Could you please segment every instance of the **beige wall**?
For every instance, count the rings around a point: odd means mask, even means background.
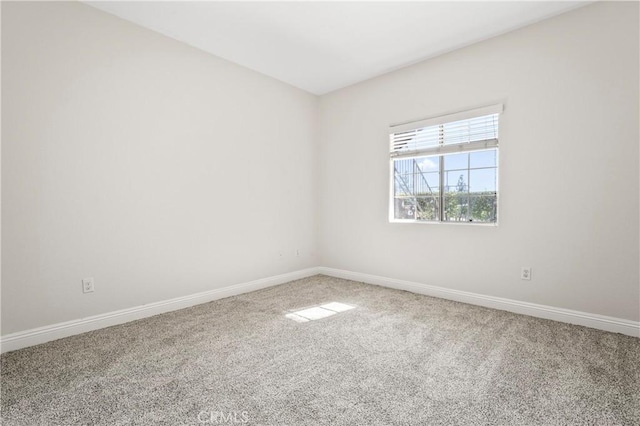
[[[321,97],[320,116],[321,141],[319,251],[325,266],[633,320],[639,320],[639,133],[638,3],[599,3]],[[404,224],[388,223],[389,182],[388,125],[499,102],[506,104],[501,121],[499,226]],[[520,266],[533,267],[533,281],[520,281]]]
[[[2,2],[2,231],[2,334],[122,309],[315,266],[315,166],[317,97],[210,55],[77,2],[16,3]],[[96,293],[86,295],[81,292],[81,278],[95,277]],[[298,247],[302,256],[293,255]]]

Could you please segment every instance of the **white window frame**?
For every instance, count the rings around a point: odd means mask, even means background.
[[[496,220],[492,222],[456,221],[443,221],[443,208],[444,190],[443,177],[444,173],[443,166],[443,159],[445,155],[450,154],[488,150],[496,150],[496,202],[499,197],[499,146],[498,135],[493,139],[444,145],[440,143],[436,146],[424,147],[404,152],[394,151],[394,135],[423,128],[443,125],[454,122],[496,114],[499,116],[503,111],[503,104],[492,105],[421,120],[391,125],[389,127],[390,152],[389,201],[389,211],[388,215],[390,223],[448,224],[457,225],[497,226],[500,215],[498,211],[500,202],[496,206]],[[394,161],[403,158],[423,158],[430,157],[438,158],[440,179],[438,195],[440,202],[439,220],[397,219],[395,215],[395,166]]]

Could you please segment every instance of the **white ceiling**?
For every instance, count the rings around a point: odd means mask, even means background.
[[[284,2],[111,1],[87,1],[90,5],[193,46],[315,94],[323,94],[550,17],[589,3],[569,1],[541,2]]]

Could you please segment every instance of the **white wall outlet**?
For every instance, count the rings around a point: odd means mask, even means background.
[[[86,278],[82,279],[82,287],[83,293],[87,293],[94,292],[94,279],[95,278],[91,277],[90,278]]]
[[[295,251],[295,256],[298,257],[299,257],[301,253],[300,249],[296,248]]]
[[[532,268],[530,267],[522,267],[521,270],[521,279],[524,280],[531,280],[532,270]]]

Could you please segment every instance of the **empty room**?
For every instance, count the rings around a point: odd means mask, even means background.
[[[640,425],[640,3],[635,1],[409,2],[1,1],[1,149],[0,424],[10,426],[62,425]]]

